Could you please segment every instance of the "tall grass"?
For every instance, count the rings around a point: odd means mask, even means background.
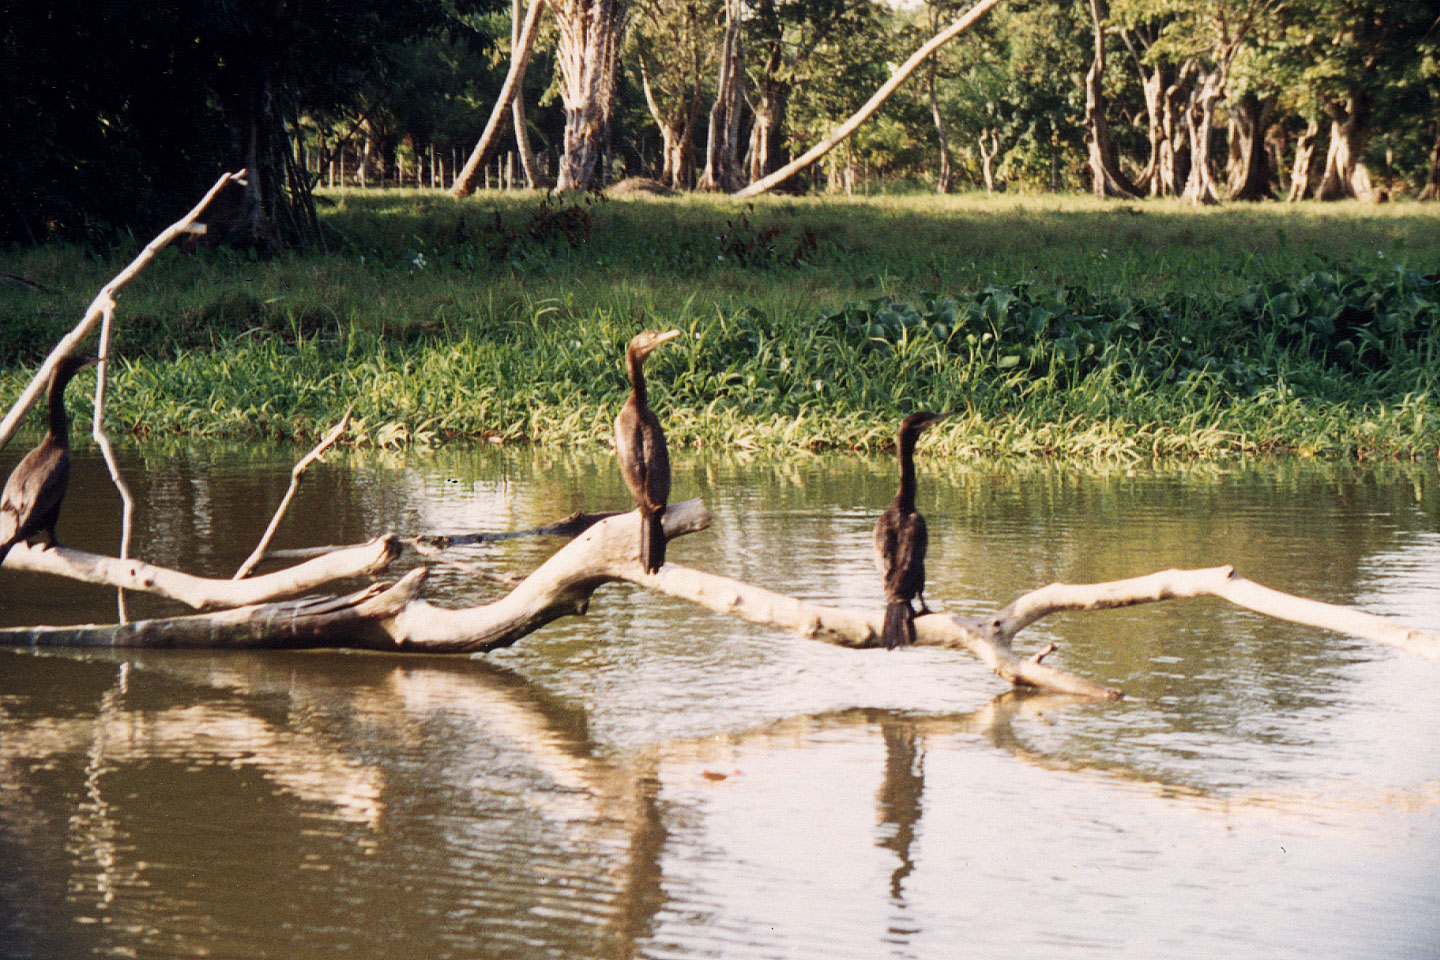
[[[979,456],[1055,456],[1126,460],[1274,452],[1361,457],[1433,456],[1440,447],[1435,377],[1437,288],[1423,276],[1436,270],[1440,221],[1423,205],[1192,208],[1168,202],[1116,205],[1075,198],[771,198],[752,205],[714,198],[550,202],[537,195],[488,196],[463,203],[425,192],[328,194],[329,250],[260,260],[229,250],[169,252],[125,293],[117,316],[122,357],[111,400],[114,422],[141,435],[309,439],[355,402],[351,443],[396,445],[476,438],[556,444],[604,443],[625,386],[619,359],[626,339],[645,326],[678,326],[688,334],[651,358],[654,400],[673,444],[749,449],[879,448],[890,442],[896,418],[917,407],[959,409],[936,438],[939,447]],[[6,253],[0,267],[51,289],[0,287],[0,395],[14,397],[30,364],[72,323],[129,252],[50,247]]]

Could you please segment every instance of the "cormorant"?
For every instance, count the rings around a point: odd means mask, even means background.
[[[666,545],[662,521],[669,493],[671,478],[665,437],[658,419],[648,406],[643,364],[649,353],[662,344],[680,335],[679,329],[664,332],[646,331],[635,336],[626,347],[626,363],[632,391],[614,422],[616,454],[624,480],[641,514],[640,537],[640,560],[646,573],[654,573],[664,564]]]
[[[64,391],[69,381],[79,370],[98,362],[98,358],[87,354],[71,354],[62,358],[52,372],[48,390],[49,429],[41,442],[23,458],[10,475],[0,495],[0,565],[16,543],[28,541],[45,531],[51,547],[58,546],[55,530],[61,506],[68,484],[70,469],[69,442],[69,420],[64,407]]]
[[[951,415],[919,412],[906,416],[899,429],[897,443],[900,468],[900,484],[894,500],[877,521],[874,532],[874,547],[876,563],[884,582],[887,604],[882,636],[886,649],[915,642],[914,612],[909,601],[916,596],[920,596],[921,614],[930,612],[923,599],[928,538],[925,520],[915,507],[916,479],[914,463],[914,450],[919,434],[932,424]]]

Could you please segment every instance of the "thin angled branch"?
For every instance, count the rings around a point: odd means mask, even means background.
[[[122,526],[119,558],[124,560],[129,558],[134,506],[134,499],[120,472],[117,460],[103,424],[108,375],[111,335],[114,305],[111,301],[104,305],[98,353],[99,357],[92,422],[92,437],[100,448],[112,480],[122,500]],[[117,592],[118,617],[121,624],[126,621],[125,593],[122,587]]]
[[[345,432],[354,406],[353,402],[347,409],[338,424],[304,457],[292,468],[291,481],[280,504],[256,547],[231,578],[237,580],[244,579],[264,557],[266,550],[289,506],[298,487],[301,477],[308,467],[324,453]]]
[[[795,174],[809,167],[857,130],[933,52],[964,31],[997,4],[1000,0],[979,0],[970,10],[928,41],[905,61],[863,106],[824,140],[790,163],[733,194],[735,198],[742,199],[762,194],[778,186]]]
[[[196,221],[216,194],[230,182],[243,182],[246,170],[223,175],[188,214],[155,237],[128,266],[108,282],[97,294],[80,323],[58,342],[0,424],[0,451],[6,446],[18,428],[21,421],[47,384],[53,370],[62,358],[74,352],[79,344],[102,318],[104,311],[114,307],[114,296],[167,246],[183,233],[203,232],[203,225],[197,225]]]

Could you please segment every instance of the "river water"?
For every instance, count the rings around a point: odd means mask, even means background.
[[[745,624],[624,585],[599,590],[590,610],[484,658],[321,652],[0,652],[0,957],[503,958],[1395,957],[1440,957],[1440,666],[1393,649],[1273,621],[1206,599],[1052,618],[1022,633],[1019,647],[1060,646],[1050,663],[1126,691],[1119,704],[1018,696],[967,655],[934,650],[846,651]],[[1226,563],[1272,587],[1440,627],[1440,477],[1433,466],[1288,463],[1153,470],[978,465],[924,457],[920,503],[932,530],[928,599],[962,614],[997,608],[1030,587]],[[883,603],[869,553],[870,525],[893,492],[893,463],[844,457],[727,459],[681,456],[674,497],[703,496],[715,516],[712,530],[673,542],[669,558],[819,601],[878,608]],[[422,454],[348,453],[310,473],[276,545],[356,542],[378,533],[509,531],[629,502],[611,462],[602,454],[480,448]],[[287,484],[292,453],[249,448],[156,451],[124,464],[139,501],[135,554],[187,570],[228,576],[253,546]],[[484,603],[505,590],[475,572],[526,573],[560,543],[523,538],[452,549],[431,560],[430,599],[448,605]],[[111,621],[113,592],[0,571],[0,623]],[[98,461],[81,456],[60,530],[67,545],[114,553],[119,504]],[[180,613],[172,605],[131,597],[131,614]]]

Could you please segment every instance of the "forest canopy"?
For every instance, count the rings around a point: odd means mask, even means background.
[[[1008,0],[928,60],[856,134],[784,187],[796,191],[1086,190],[1119,197],[1184,196],[1194,201],[1440,197],[1440,29],[1434,4],[1388,0]],[[251,169],[251,185],[220,218],[226,236],[266,248],[302,242],[316,230],[308,193],[318,184],[448,186],[488,120],[509,68],[514,32],[529,4],[501,0],[235,4],[29,4],[0,0],[9,95],[0,105],[5,127],[0,239],[23,242],[146,231],[173,216],[220,169]],[[671,189],[737,190],[777,170],[847,119],[908,56],[970,6],[953,0],[549,0],[506,132],[486,169],[499,182],[582,189],[642,176]]]

